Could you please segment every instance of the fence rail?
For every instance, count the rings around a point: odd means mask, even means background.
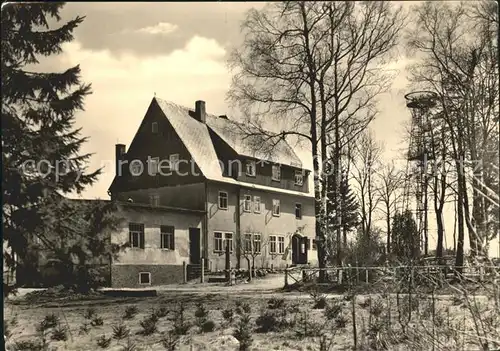
[[[329,278],[328,284],[336,283],[341,284],[344,279],[348,279],[352,283],[369,283],[375,280],[384,280],[389,281],[400,278],[404,276],[409,276],[415,279],[426,279],[431,282],[436,283],[443,279],[447,279],[456,276],[458,271],[463,279],[475,279],[481,282],[492,278],[497,280],[500,276],[500,266],[461,266],[463,267],[440,265],[434,265],[430,266],[373,266],[357,267],[351,266],[318,268],[320,267],[286,267],[285,272],[284,284],[286,288],[291,284],[310,281],[319,276],[320,271],[324,271]]]

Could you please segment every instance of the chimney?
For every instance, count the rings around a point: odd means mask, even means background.
[[[195,116],[194,118],[203,123],[205,123],[206,119],[206,108],[205,101],[204,101],[199,100],[195,102]]]
[[[126,147],[124,144],[116,144],[115,147],[115,175],[118,176],[122,175],[122,171],[120,161],[124,159]]]

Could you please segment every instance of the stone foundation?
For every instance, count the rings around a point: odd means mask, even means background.
[[[111,279],[111,288],[146,288],[153,286],[183,283],[183,265],[113,265],[111,271],[112,276]],[[139,272],[147,272],[151,273],[151,284],[147,285],[139,284]]]

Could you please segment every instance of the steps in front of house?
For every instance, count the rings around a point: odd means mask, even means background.
[[[188,282],[190,280],[196,279],[201,277],[201,264],[188,264],[187,267],[187,278]],[[204,270],[205,274],[206,274],[210,272],[208,267],[205,264]]]

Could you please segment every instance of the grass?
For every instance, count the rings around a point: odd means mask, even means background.
[[[246,350],[352,350],[353,340],[353,327],[351,310],[354,305],[359,349],[375,349],[384,346],[388,349],[416,349],[406,347],[408,342],[415,342],[410,334],[401,337],[403,327],[412,332],[421,324],[430,332],[429,320],[434,319],[435,335],[442,336],[440,343],[461,346],[463,335],[446,334],[445,330],[469,330],[472,321],[468,320],[466,310],[453,297],[434,299],[432,307],[429,296],[415,296],[412,302],[408,303],[403,296],[355,296],[345,300],[341,295],[335,298],[320,294],[313,298],[307,293],[300,294],[299,298],[291,298],[285,293],[277,293],[271,300],[269,295],[242,297],[237,295],[170,293],[156,297],[138,298],[117,298],[102,296],[93,296],[89,299],[63,299],[53,302],[32,297],[28,300],[7,301],[4,308],[6,320],[16,315],[16,323],[9,324],[10,340],[20,343],[36,342],[40,336],[38,328],[43,320],[44,329],[53,336],[54,331],[61,336],[61,340],[46,339],[50,346],[59,350],[95,350],[99,349],[128,350],[163,350],[167,349],[220,350],[234,350],[234,346],[225,340],[237,335],[250,341]],[[182,332],[174,332],[179,328],[180,314],[186,327]],[[407,325],[407,316],[410,312],[414,319]],[[63,332],[59,328],[68,334],[66,340],[62,339]],[[429,339],[421,347],[429,347]],[[208,321],[213,322],[213,326],[204,324]],[[465,349],[475,350],[470,344]],[[390,319],[391,328],[386,327]]]

